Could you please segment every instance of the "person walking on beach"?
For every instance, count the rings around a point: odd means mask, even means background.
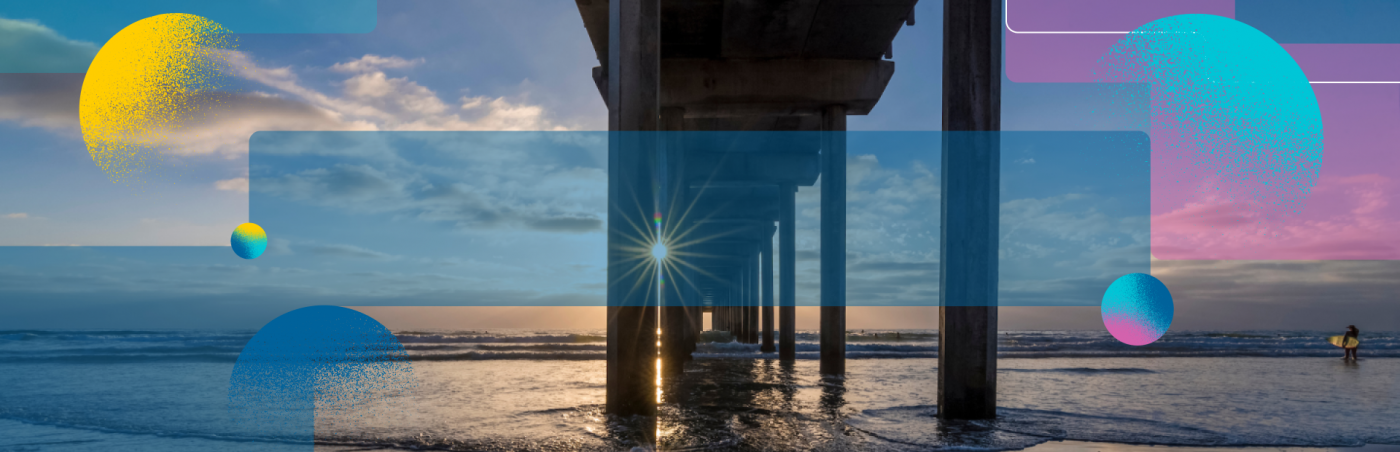
[[[1357,350],[1359,347],[1359,343],[1357,346],[1347,347],[1344,348],[1345,354],[1343,359],[1345,360],[1349,359],[1353,360],[1357,360]],[[1359,330],[1353,325],[1349,325],[1347,333],[1343,336],[1350,338],[1355,338],[1359,340]]]

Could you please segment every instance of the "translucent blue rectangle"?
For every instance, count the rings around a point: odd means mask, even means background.
[[[93,327],[120,317],[155,326],[167,321],[208,325],[262,318],[310,305],[389,306],[601,306],[607,303],[606,276],[609,132],[259,132],[251,139],[249,220],[262,226],[269,238],[265,254],[246,261],[224,247],[0,248],[0,306],[7,319],[40,327]],[[1000,306],[1096,305],[1108,284],[1125,273],[1148,272],[1148,142],[1139,132],[1001,132]],[[776,184],[754,182],[763,178],[796,185],[796,304],[818,306],[820,249],[819,132],[694,132],[678,135],[653,135],[666,145],[696,148],[679,180],[706,191],[687,200],[664,197],[628,204],[643,235],[653,233],[657,211],[668,242],[692,253],[685,260],[712,273],[711,292],[760,246],[765,223],[742,217],[774,218]],[[939,306],[939,255],[942,142],[939,132],[848,132],[847,137],[846,300],[848,306]],[[678,179],[658,177],[647,184],[663,195]],[[665,282],[672,288],[699,277],[673,274]],[[652,263],[651,249],[636,247],[637,262]],[[681,303],[716,304],[716,296]]]
[[[488,266],[452,277],[495,282],[498,296],[463,297],[454,303],[494,305],[586,305],[605,303],[607,132],[440,132],[425,133],[263,132],[253,137],[251,217],[290,244],[309,240],[319,256],[342,250],[333,266],[369,266],[376,259],[393,259],[395,269],[415,268],[416,260],[476,260]],[[1096,305],[1106,286],[1123,273],[1148,272],[1148,138],[1139,132],[1002,132],[1000,305]],[[656,139],[687,150],[686,184],[696,192],[689,200],[667,199],[659,186],[676,183],[657,176],[653,206],[635,206],[636,228],[653,226],[653,208],[662,212],[666,241],[694,247],[678,268],[699,268],[686,274],[669,274],[668,285],[703,284],[707,293],[722,292],[738,266],[755,252],[753,217],[770,226],[776,218],[776,188],[781,183],[797,185],[797,305],[819,305],[820,132],[684,132],[656,135]],[[937,306],[938,274],[941,136],[938,132],[847,132],[847,306]],[[649,246],[638,246],[638,262],[649,262]],[[528,287],[535,298],[504,295]],[[308,258],[294,253],[268,260]],[[756,300],[746,297],[727,303],[752,304]],[[677,226],[687,220],[705,225]]]

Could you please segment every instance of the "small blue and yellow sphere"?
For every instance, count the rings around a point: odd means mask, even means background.
[[[240,257],[246,259],[253,259],[258,257],[265,251],[267,244],[267,236],[265,232],[259,225],[252,223],[245,223],[236,227],[231,238],[231,245],[235,253]]]

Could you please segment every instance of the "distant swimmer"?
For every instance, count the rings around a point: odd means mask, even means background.
[[[1359,330],[1353,325],[1348,325],[1348,332],[1343,336],[1354,340],[1347,343],[1348,347],[1344,347],[1345,353],[1344,360],[1348,358],[1352,360],[1357,360],[1357,351],[1359,347]]]

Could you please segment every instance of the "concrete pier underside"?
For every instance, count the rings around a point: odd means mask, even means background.
[[[795,191],[821,183],[821,373],[836,375],[845,373],[845,116],[870,114],[894,73],[894,62],[887,60],[894,37],[903,26],[912,25],[915,0],[858,1],[854,0],[575,0],[601,65],[591,74],[609,109],[609,130],[626,132],[785,131],[813,132],[820,140],[774,146],[754,142],[705,147],[667,135],[649,141],[644,134],[613,135],[609,157],[608,413],[655,416],[657,358],[661,359],[661,376],[680,372],[695,349],[705,312],[711,313],[710,329],[728,331],[740,342],[763,344],[759,350],[785,360],[795,359]],[[685,259],[685,265],[666,266],[664,290],[629,290],[658,280],[656,271],[628,272],[636,259],[622,250],[631,242],[654,240],[632,230],[648,231],[654,212],[671,222],[662,229],[708,240],[678,240],[668,259]],[[985,66],[972,71],[945,66],[945,126],[971,102],[985,117],[987,88]],[[961,309],[941,322],[952,331],[992,331],[991,337],[945,338],[945,346],[963,340],[982,349],[995,335],[995,241],[991,242],[991,307]],[[982,23],[967,18],[986,13],[976,5],[996,0],[948,0],[950,16],[977,23],[969,31],[981,31]],[[940,379],[971,382],[958,368],[986,356],[974,354],[939,366]],[[945,50],[945,58],[964,58],[969,51],[988,58],[988,37],[956,41],[981,48]],[[994,414],[995,386],[989,388],[959,383],[947,386],[950,391],[975,390]],[[948,97],[950,70],[953,79],[981,83],[974,94]],[[945,194],[974,187],[985,198],[985,177],[950,188],[945,176]],[[950,130],[995,130],[996,124],[980,120],[969,126],[955,119]],[[985,248],[950,256],[945,245],[944,262],[976,258]],[[985,209],[978,201],[946,203],[943,209]],[[985,169],[986,155],[977,161],[950,163]],[[664,209],[657,212],[635,209],[637,205]],[[986,373],[985,361],[973,374]],[[975,285],[953,291],[986,289]],[[653,191],[652,180],[665,182]]]

